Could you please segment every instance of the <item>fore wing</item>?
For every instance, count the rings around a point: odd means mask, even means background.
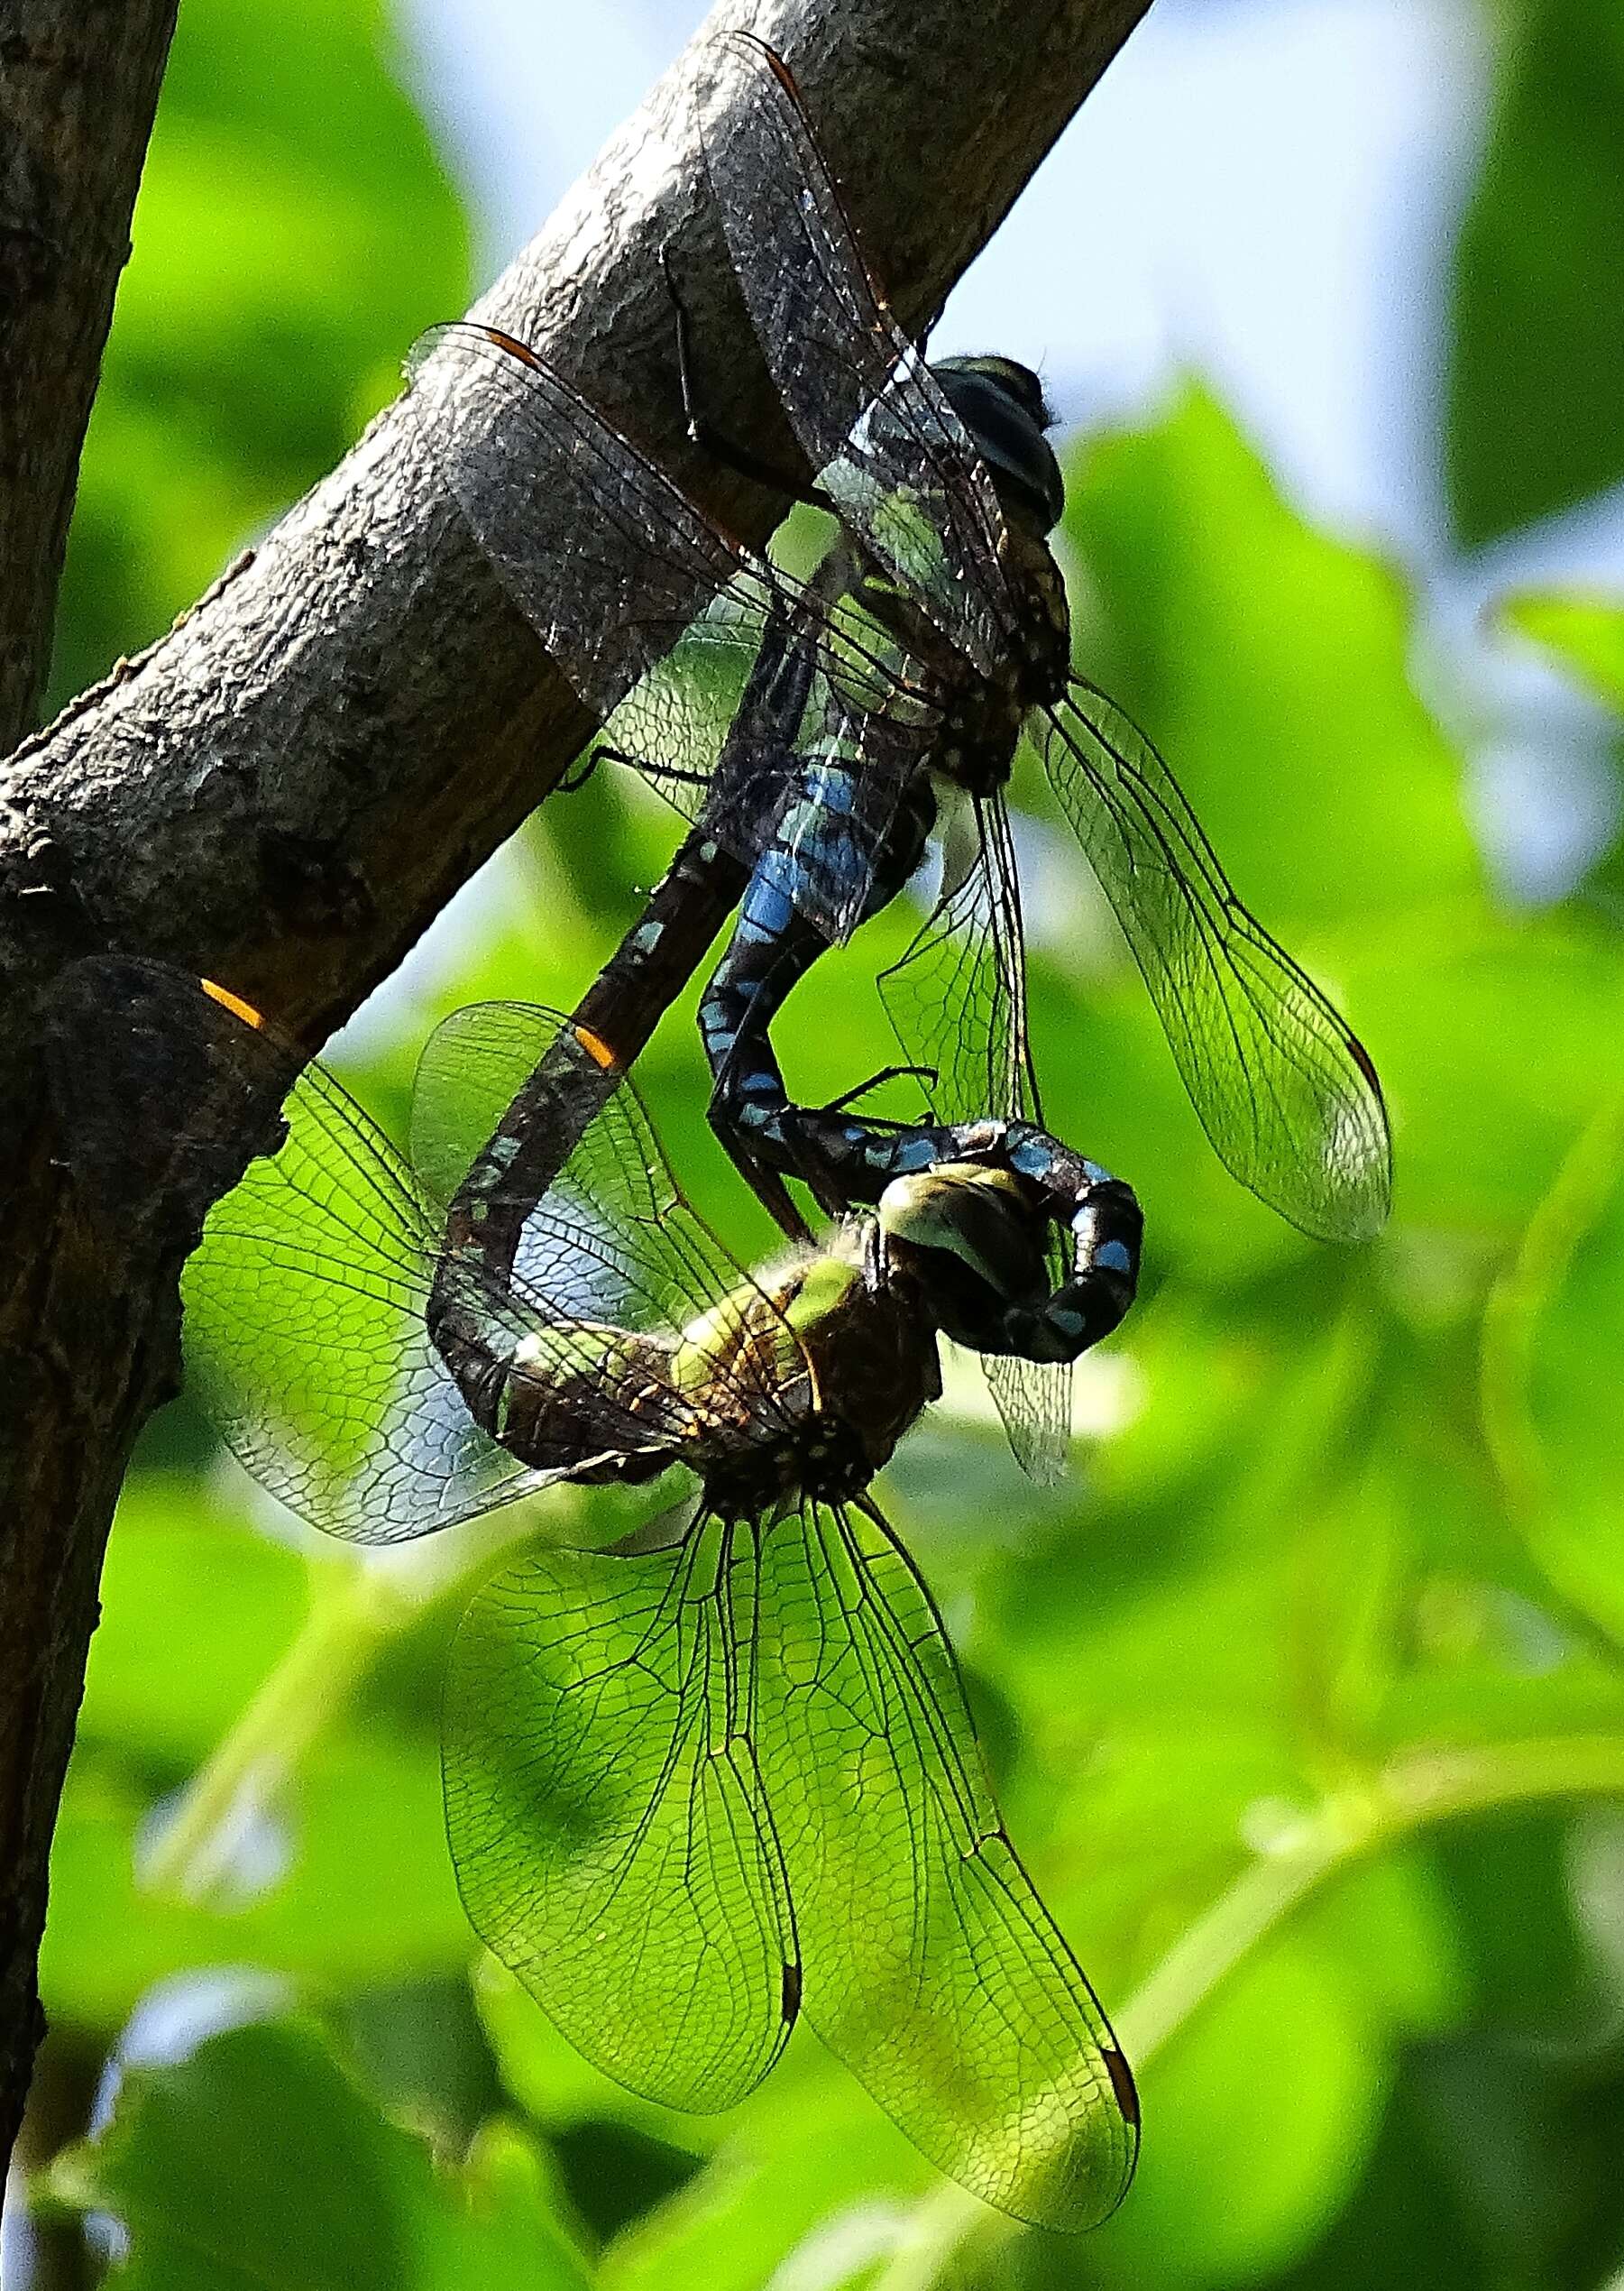
[[[665,475],[531,348],[497,329],[464,322],[430,329],[413,348],[409,403],[425,444],[499,577],[589,710],[604,723],[603,750],[637,768],[688,819],[702,816],[722,847],[753,867],[800,798],[807,755],[864,762],[876,745],[867,718],[904,704],[894,669],[856,611],[822,598],[734,543]],[[791,886],[798,909],[831,939],[844,938],[867,894],[870,854],[895,797],[879,776],[859,791],[865,847],[829,897],[812,876]]]
[[[525,1468],[477,1429],[425,1330],[425,1308],[438,1255],[442,1214],[389,1139],[330,1074],[275,1030],[250,1026],[186,975],[153,963],[107,960],[77,965],[63,989],[76,1021],[56,1063],[73,1067],[65,1089],[73,1150],[106,1164],[122,1153],[124,1138],[156,1126],[172,1169],[200,1157],[280,1107],[285,1135],[210,1211],[182,1277],[187,1386],[251,1475],[305,1520],[344,1541],[386,1544],[422,1535],[528,1493],[553,1477]],[[154,1042],[183,1044],[195,1069],[184,1104],[142,1105],[154,1071]]]
[[[922,357],[893,317],[873,279],[791,74],[777,52],[751,34],[736,31],[722,37],[744,66],[727,135],[707,139],[706,160],[734,266],[763,355],[799,442],[837,512],[910,592],[942,634],[986,677],[1001,675],[1021,624],[1022,607],[1005,573],[1009,555],[1005,519],[984,461]]]

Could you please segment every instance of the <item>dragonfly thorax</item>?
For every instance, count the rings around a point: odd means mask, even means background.
[[[759,1346],[772,1325],[771,1351],[755,1349],[748,1362],[735,1347],[729,1350],[729,1381],[754,1386],[764,1397],[747,1431],[711,1440],[701,1468],[707,1505],[725,1517],[760,1516],[790,1497],[840,1502],[858,1494],[889,1459],[902,1436],[940,1390],[936,1322],[914,1279],[884,1256],[876,1221],[865,1216],[846,1220],[825,1250],[794,1260],[755,1289],[756,1309],[743,1319],[756,1323]]]

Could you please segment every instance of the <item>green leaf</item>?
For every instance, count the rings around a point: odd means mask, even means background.
[[[1457,244],[1453,335],[1449,354],[1446,472],[1452,511],[1461,538],[1473,547],[1582,499],[1624,475],[1624,171],[1619,165],[1619,119],[1624,114],[1624,15],[1614,0],[1520,0],[1509,8],[1490,143]]]
[[[1531,1509],[1540,1543],[1560,1565],[1563,1579],[1617,1636],[1624,1630],[1624,1559],[1619,1534],[1619,1456],[1615,1376],[1610,1373],[1624,1340],[1624,1101],[1614,1086],[1574,1147],[1528,1230],[1509,1284],[1527,1328],[1526,1390],[1510,1403],[1519,1412],[1509,1430],[1528,1443],[1520,1466],[1528,1484],[1518,1491]]]
[[[102,1578],[103,1621],[92,1642],[78,1734],[82,1744],[105,1745],[126,1761],[160,1760],[188,1767],[199,1763],[240,1713],[291,1639],[307,1608],[307,1566],[298,1552],[221,1521],[197,1480],[136,1471],[122,1495]],[[187,1660],[176,1661],[176,1635],[185,1633]]]
[[[211,2038],[181,2063],[126,2069],[107,2130],[60,2158],[49,2185],[59,2202],[116,2214],[129,2232],[130,2256],[117,2280],[131,2291],[583,2291],[588,2274],[558,2222],[541,2159],[513,2129],[492,2129],[463,2174],[437,2173],[427,2147],[383,2118],[339,2066],[316,2028],[291,2022],[237,2029]]]
[[[1574,591],[1528,591],[1508,598],[1500,610],[1506,624],[1550,650],[1602,700],[1624,713],[1624,602],[1604,594]]]
[[[51,1912],[41,1956],[41,1990],[51,2016],[97,2029],[116,2026],[151,1983],[190,1966],[245,1960],[343,1988],[463,1967],[474,1946],[452,1881],[445,1849],[437,1761],[427,1747],[414,1755],[384,1741],[361,1745],[334,1743],[298,1780],[287,1808],[275,1815],[271,1844],[286,1847],[288,1864],[246,1901],[209,1906],[155,1899],[136,1882],[138,1843],[153,1809],[124,1777],[88,1757],[75,1762],[54,1843]]]
[[[1268,2276],[1309,2246],[1355,2185],[1377,2128],[1390,2073],[1384,2051],[1335,1968],[1307,1944],[1286,1942],[1234,1975],[1143,2075],[1147,2135],[1140,2174],[1129,2203],[1098,2234],[1097,2264],[1159,2286],[1234,2283]]]
[[[954,2201],[919,2155],[840,2069],[804,2042],[794,2044],[774,2078],[736,2117],[711,2160],[675,2194],[614,2240],[604,2256],[601,2277],[604,2291],[756,2291],[770,2282],[842,2286],[864,2279],[864,2264],[889,2251],[910,2200]]]

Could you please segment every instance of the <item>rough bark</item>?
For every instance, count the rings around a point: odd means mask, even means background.
[[[6,749],[36,720],[79,456],[175,16],[175,0],[6,0],[0,7],[0,749]],[[0,2159],[11,2151],[41,2027],[33,1980],[51,1825],[78,1701],[85,1647],[93,1620],[104,1519],[116,1489],[117,1458],[107,1449],[70,1495],[50,1443],[72,1418],[51,1406],[66,1365],[45,1358],[61,1333],[54,1302],[77,1272],[70,1247],[60,1260],[50,1247],[58,1192],[45,1131],[20,1116],[20,1085],[27,1068],[14,1038],[0,1040],[0,1258],[11,1274],[0,1311]],[[14,1026],[14,972],[8,964],[0,1005]],[[16,1508],[32,1481],[39,1500],[26,1517]]]
[[[129,252],[130,219],[175,15],[175,0],[7,0],[0,8],[0,748],[8,748],[32,721],[48,667],[53,612],[79,455],[120,271]]]
[[[0,1462],[0,2127],[17,2101],[34,2034],[32,1964],[43,1914],[43,1869],[95,1606],[95,1576],[115,1488],[136,1431],[172,1383],[180,1233],[170,1204],[93,1235],[60,1182],[36,1090],[18,1090],[28,1051],[16,1015],[75,951],[99,944],[159,955],[229,980],[314,1042],[347,1014],[558,777],[588,728],[434,483],[406,419],[383,414],[346,460],[153,649],[91,693],[0,768],[0,1000],[15,1032],[0,1039],[0,1247],[18,1273],[0,1308],[0,1388],[16,1398]],[[1142,0],[786,0],[746,10],[729,0],[710,25],[746,20],[790,55],[894,305],[909,323],[932,313],[1149,4]],[[681,274],[711,410],[731,435],[783,464],[792,458],[705,201],[692,106],[714,64],[697,41],[478,308],[546,353],[747,538],[763,538],[784,504],[693,463],[682,443],[671,320],[656,256],[669,244]]]

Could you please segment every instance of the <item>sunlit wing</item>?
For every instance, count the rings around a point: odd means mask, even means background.
[[[896,323],[874,281],[788,69],[774,51],[750,34],[736,31],[722,37],[743,68],[726,136],[707,139],[706,159],[731,258],[761,350],[799,443],[839,514],[910,591],[933,622],[985,676],[1001,675],[1022,620],[1004,569],[1008,555],[1004,515],[980,454],[920,354]]]
[[[390,1144],[328,1074],[313,1065],[299,1077],[284,1106],[289,1136],[275,1156],[259,1159],[211,1215],[182,1278],[187,1387],[242,1463],[261,1484],[310,1523],[346,1541],[383,1544],[420,1536],[533,1490],[555,1476],[526,1468],[478,1429],[426,1330],[425,1317],[438,1253],[441,1215]],[[521,1334],[512,1317],[491,1309],[491,1323]]]
[[[752,865],[780,824],[803,750],[855,754],[876,743],[864,733],[865,715],[900,704],[891,664],[870,650],[858,614],[823,601],[729,539],[665,474],[530,348],[497,330],[465,322],[430,329],[412,351],[410,403],[420,434],[497,575],[587,707],[604,722],[603,749],[638,768],[686,818],[705,817],[723,848]],[[856,861],[827,901],[810,878],[797,886],[797,906],[832,940],[847,935],[868,886]],[[871,853],[889,809],[884,788],[866,791],[865,851]]]
[[[423,439],[495,571],[589,708],[602,719],[729,584],[743,578],[740,611],[765,610],[771,584],[765,566],[731,544],[659,470],[528,346],[495,328],[463,322],[433,327],[417,339],[408,358],[409,405]]]
[[[1307,1234],[1348,1243],[1371,1238],[1384,1223],[1390,1203],[1390,1139],[1380,1085],[1367,1053],[1329,1001],[1240,902],[1164,760],[1124,713],[1094,686],[1074,678],[1069,701],[1033,718],[1032,728],[1057,798],[1116,915],[1148,988],[1191,1099],[1216,1152],[1239,1181]]]
[[[348,1541],[385,1543],[427,1533],[544,1484],[477,1431],[425,1330],[424,1311],[436,1258],[442,1217],[388,1139],[334,1080],[276,1029],[252,1025],[181,971],[134,959],[99,958],[73,966],[56,998],[72,1026],[59,1053],[65,1148],[88,1170],[116,1173],[131,1149],[141,1155],[150,1200],[188,1190],[195,1174],[215,1171],[201,1197],[216,1191],[252,1136],[273,1146],[212,1210],[182,1276],[188,1387],[248,1469],[273,1494],[312,1523]]]
[[[878,980],[882,999],[906,1058],[931,1072],[928,1093],[938,1119],[953,1122],[987,1114],[1037,1121],[1041,1116],[1027,1042],[1023,951],[1017,885],[1002,795],[974,803],[966,798],[948,819],[943,842],[943,878],[938,900],[906,952]]]
[[[462,1896],[475,1929],[585,2057],[633,2090],[664,2104],[707,2112],[738,2102],[757,2084],[781,2051],[798,1999],[798,1955],[787,1887],[750,1740],[755,1622],[748,1532],[729,1533],[711,1520],[672,1549],[623,1554],[540,1550],[505,1568],[473,1601],[454,1644],[445,1692],[444,1762],[448,1836]]]
[[[565,1014],[541,1006],[492,1001],[463,1007],[441,1022],[422,1051],[414,1087],[410,1134],[412,1164],[436,1198],[448,1202],[522,1093],[520,1125],[535,1155],[523,1169],[509,1156],[487,1192],[497,1206],[513,1202],[527,1215],[524,1285],[564,1307],[573,1286],[597,1316],[629,1328],[678,1338],[690,1321],[735,1290],[743,1275],[738,1263],[683,1199],[636,1089],[621,1072],[597,1066]]]
[[[513,1215],[523,1229],[510,1284],[513,1304],[543,1362],[570,1363],[579,1356],[579,1330],[609,1324],[678,1347],[701,1325],[742,1302],[759,1314],[769,1310],[759,1288],[682,1195],[636,1089],[620,1070],[602,1066],[565,1014],[538,1005],[489,1003],[464,1007],[441,1022],[423,1051],[414,1088],[409,1149],[415,1172],[436,1200],[448,1204],[504,1121],[512,1135],[488,1171],[483,1197],[491,1215]],[[697,1431],[713,1411],[734,1424],[758,1419],[775,1426],[783,1414],[766,1351],[757,1347],[714,1366],[711,1385],[684,1391],[680,1416]]]
[[[1133,2081],[1098,2002],[1014,1853],[990,1796],[954,1659],[926,1590],[896,1540],[878,1518],[808,1506],[802,1519],[781,1522],[761,1546],[757,1683],[759,1767],[784,1852],[805,1967],[804,2012],[815,2029],[930,2158],[986,2201],[1021,2218],[1072,2230],[1097,2222],[1122,2199],[1138,2148]]]
[[[926,1094],[937,1119],[954,1123],[990,1114],[1037,1122],[1041,1117],[1026,1028],[1024,963],[1017,880],[1006,810],[1001,794],[964,808],[948,826],[941,895],[905,954],[879,980],[882,997],[907,1060],[927,1070]],[[1069,1366],[983,1355],[982,1366],[1017,1460],[1036,1482],[1051,1485],[1064,1476],[1070,1435],[1072,1373]],[[1068,1241],[1051,1232],[1049,1247],[1052,1288],[1070,1274]]]

